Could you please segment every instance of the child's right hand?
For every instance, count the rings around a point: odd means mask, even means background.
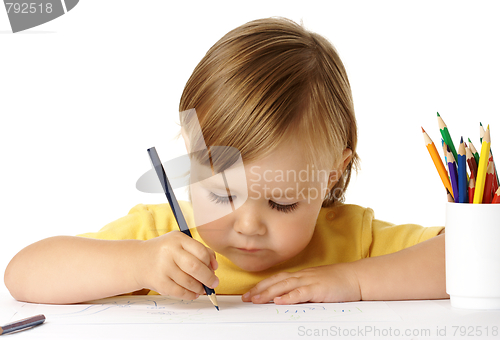
[[[167,295],[188,300],[192,300],[205,293],[202,283],[211,288],[215,288],[220,283],[214,272],[218,265],[214,251],[179,231],[173,231],[161,236],[143,242],[140,246],[140,251],[135,264],[136,280],[141,287],[153,290],[162,295]]]

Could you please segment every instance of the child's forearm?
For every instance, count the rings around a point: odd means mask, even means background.
[[[137,282],[133,268],[137,267],[134,263],[137,259],[138,245],[144,241],[132,240],[110,241],[68,236],[58,236],[45,239],[35,243],[21,250],[10,262],[5,272],[5,284],[14,298],[21,301],[40,303],[74,303],[132,292],[142,288]]]
[[[440,235],[392,254],[360,260],[352,263],[359,280],[362,300],[394,300],[417,299],[430,299],[449,298],[445,287],[445,252],[444,235]]]

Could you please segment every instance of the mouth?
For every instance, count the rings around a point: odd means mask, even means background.
[[[253,249],[239,248],[235,248],[243,252],[250,253],[255,253],[260,251],[263,249]]]

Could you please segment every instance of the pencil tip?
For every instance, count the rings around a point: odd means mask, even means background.
[[[219,307],[217,306],[214,307],[218,310],[216,311],[219,311]]]
[[[461,136],[461,140],[460,142],[462,145],[463,141],[463,136]]]
[[[437,116],[440,117],[440,115],[437,111]]]
[[[481,128],[483,126],[481,122],[480,123]]]
[[[423,133],[424,132],[425,134],[425,129],[424,131],[423,127],[421,127]]]
[[[469,143],[472,143],[469,137],[468,139]]]

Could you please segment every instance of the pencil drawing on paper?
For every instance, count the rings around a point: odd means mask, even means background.
[[[220,312],[216,311],[206,296],[200,298],[196,300],[181,300],[163,296],[119,296],[110,298],[92,301],[80,304],[59,306],[55,305],[45,305],[36,310],[42,311],[51,321],[69,323],[186,323],[204,323],[209,322],[228,323],[276,322],[311,321],[315,322],[333,320],[352,319],[365,313],[358,305],[349,303],[327,304],[313,303],[294,305],[256,304],[242,302],[240,296],[221,296],[220,307]]]

